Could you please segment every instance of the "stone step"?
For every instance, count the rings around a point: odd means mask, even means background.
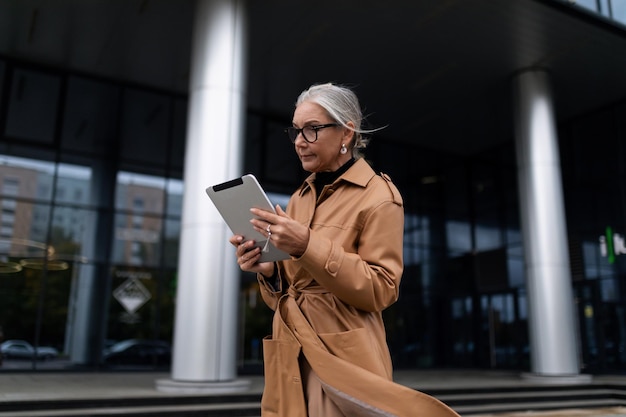
[[[0,417],[40,417],[79,416],[83,417],[113,415],[134,417],[153,416],[219,416],[260,417],[260,394],[234,394],[218,396],[192,395],[143,398],[124,398],[65,400],[37,400],[4,402],[0,406]],[[590,384],[582,386],[550,386],[504,387],[487,387],[463,389],[440,389],[428,392],[454,409],[463,416],[491,413],[566,409],[571,408],[592,408],[626,406],[626,385],[598,385]]]

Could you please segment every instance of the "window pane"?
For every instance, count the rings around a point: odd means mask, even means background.
[[[116,201],[115,205],[117,210],[128,210],[139,213],[143,213],[162,214],[164,209],[164,202],[166,186],[166,181],[163,177],[150,176],[127,172],[120,172],[117,178],[116,197]]]
[[[469,223],[457,221],[447,221],[446,224],[447,247],[451,255],[469,252],[472,250],[471,232]]]
[[[5,72],[6,65],[4,61],[0,61],[0,97],[3,97],[4,93]],[[5,109],[0,106],[0,113],[1,111],[3,115],[4,114],[4,110]]]
[[[182,212],[183,188],[183,181],[175,179],[169,179],[167,182],[167,208],[166,213],[168,217],[172,216],[181,218]]]
[[[187,101],[180,99],[174,102],[173,136],[171,141],[170,162],[170,166],[178,170],[182,171],[184,163],[184,158],[186,142],[187,120]]]
[[[600,12],[603,16],[607,17],[611,17],[611,11],[609,7],[610,0],[600,0]],[[619,0],[622,1],[623,3],[623,0]]]
[[[498,218],[500,215],[500,211],[482,210],[476,216],[475,239],[476,245],[476,249],[480,251],[493,249],[503,247],[503,234],[499,226]]]
[[[154,332],[155,314],[157,314],[157,290],[159,278],[159,272],[150,268],[135,268],[117,267],[112,270],[111,284],[113,296],[110,301],[109,307],[107,339],[114,341],[137,338],[146,339],[152,339]],[[106,355],[105,363],[112,366],[121,365],[125,366],[150,365],[165,365],[169,363],[170,358],[152,357],[150,347],[132,343],[128,349],[124,349],[125,355]],[[113,351],[120,352],[119,344]],[[132,350],[139,350],[135,355]],[[153,363],[157,358],[159,363]]]
[[[55,195],[55,202],[60,203],[70,203],[74,205],[87,205],[91,200],[90,194],[91,186],[91,168],[67,164],[59,164],[58,168]]]
[[[2,274],[0,281],[0,321],[3,325],[3,331],[5,339],[18,339],[33,344],[36,331],[39,330],[39,345],[54,347],[61,353],[63,348],[67,317],[67,303],[72,274],[72,266],[68,264],[63,268],[44,271],[35,263],[26,263],[22,269],[10,274]],[[42,360],[29,362],[28,357],[14,363],[20,367],[34,369],[44,366]],[[39,304],[44,272],[46,279],[47,296],[44,304]],[[36,325],[39,316],[42,320],[40,326]],[[41,315],[37,314],[41,307]]]
[[[114,144],[116,131],[120,91],[118,87],[100,83],[72,76],[68,83],[67,92],[67,99],[65,108],[62,135],[61,139],[63,149],[101,154],[109,154],[111,150],[116,148]]]
[[[180,220],[168,219],[165,221],[164,256],[164,266],[173,268],[177,268],[178,264],[179,247],[180,243],[181,224]]]
[[[574,3],[589,10],[596,12],[598,12],[598,9],[597,0],[575,0]]]
[[[50,245],[53,250],[54,258],[70,261],[80,261],[87,260],[92,254],[89,245],[92,244],[97,215],[96,211],[80,209],[73,207],[56,206],[53,211],[52,222],[52,226],[50,238]]]
[[[423,261],[425,249],[430,243],[428,224],[428,218],[423,218],[415,214],[405,213],[404,236],[404,255],[403,257],[405,266],[418,265]]]
[[[161,257],[161,235],[163,227],[163,222],[162,218],[164,207],[166,191],[166,182],[164,178],[125,172],[118,173],[116,192],[116,208],[125,212],[116,214],[113,241],[112,261],[119,264],[152,266],[159,265]]]
[[[142,266],[156,266],[160,264],[161,256],[161,240],[162,218],[144,215],[138,212],[131,214],[117,214],[115,217],[115,224],[113,240],[113,248],[112,261],[118,264]]]
[[[161,95],[135,90],[127,90],[124,95],[124,100],[121,124],[121,157],[126,160],[140,161],[163,165],[167,162],[170,115],[170,98]]]
[[[167,183],[167,205],[165,225],[164,250],[164,264],[169,267],[176,268],[178,260],[178,253],[181,224],[180,219],[182,215],[183,185],[183,181],[175,179],[169,179]]]
[[[509,286],[516,288],[522,287],[525,285],[524,266],[523,256],[520,251],[513,249],[507,251],[507,271],[509,279]]]
[[[52,195],[52,185],[54,170],[54,164],[30,159],[14,157],[0,154],[0,196],[21,198],[25,199],[49,201]]]
[[[7,136],[26,139],[46,143],[53,143],[58,99],[60,88],[60,81],[59,77],[27,70],[18,70],[14,74],[7,115],[6,130]]]
[[[621,23],[626,25],[626,2],[622,0],[614,0],[611,2],[612,6],[613,19]]]
[[[0,255],[4,260],[13,259],[19,263],[21,259],[30,258],[41,258],[45,255],[46,245],[40,236],[34,236],[28,228],[23,224],[30,224],[32,219],[32,213],[39,211],[45,214],[49,213],[49,206],[37,206],[27,203],[22,202],[17,204],[18,215],[16,215],[15,226],[7,227],[3,224],[3,233],[0,237]],[[41,225],[47,225],[47,217],[40,219]],[[4,232],[6,227],[6,235]],[[3,198],[2,203],[5,203]]]

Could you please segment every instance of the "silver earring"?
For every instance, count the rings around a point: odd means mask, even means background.
[[[347,153],[348,150],[347,149],[344,143],[343,145],[342,143],[341,147],[340,152],[342,155]]]

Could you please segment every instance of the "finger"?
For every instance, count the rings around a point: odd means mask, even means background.
[[[254,242],[253,240],[249,240],[238,244],[236,252],[236,256],[239,257],[243,256],[246,252],[250,251],[254,246]]]
[[[243,236],[239,235],[233,235],[229,240],[229,241],[233,246],[238,247],[241,243],[243,239]]]
[[[277,204],[275,208],[278,215],[282,217],[287,217],[287,215],[285,211]]]
[[[258,223],[254,222],[256,223],[252,223],[253,228],[262,235],[265,236],[267,236],[268,232],[267,231],[267,227],[268,223],[266,222]]]
[[[254,250],[249,250],[251,251],[246,252],[239,257],[239,262],[240,266],[249,265],[253,265],[257,262],[259,255],[259,253]],[[254,248],[257,249],[259,248]]]
[[[269,211],[256,208],[252,208],[250,209],[251,213],[256,217],[253,220],[269,223],[275,223],[275,221],[278,217],[277,215]]]

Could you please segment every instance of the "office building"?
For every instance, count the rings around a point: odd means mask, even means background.
[[[0,323],[5,339],[22,339],[36,345],[51,345],[62,351],[62,368],[119,369],[102,352],[116,342],[131,339],[173,342],[172,380],[229,381],[238,373],[261,372],[261,340],[270,330],[271,312],[259,298],[254,276],[239,273],[226,241],[228,234],[205,194],[203,188],[252,171],[277,203],[284,204],[305,176],[285,134],[297,95],[312,83],[334,81],[355,87],[372,127],[386,127],[376,134],[365,154],[376,170],[390,174],[405,200],[405,269],[398,302],[385,313],[390,348],[396,368],[458,368],[511,369],[554,377],[626,370],[626,15],[626,4],[616,0],[564,1],[560,0],[336,2],[201,0],[50,1],[6,0],[0,6]],[[170,351],[153,343],[142,360],[129,358],[130,365],[159,369],[170,364]],[[36,370],[55,365],[28,360],[26,366]]]

